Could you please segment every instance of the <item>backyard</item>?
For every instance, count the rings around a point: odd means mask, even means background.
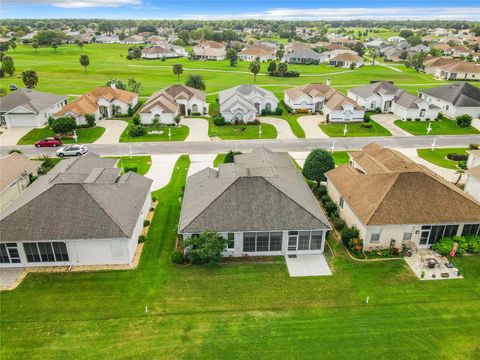
[[[37,128],[33,129],[25,135],[18,141],[17,145],[26,145],[33,144],[40,140],[48,137],[52,137],[56,135],[48,126],[43,128]],[[77,142],[80,143],[92,143],[98,139],[105,132],[105,128],[101,127],[94,127],[92,128],[81,128],[75,130],[78,137]],[[62,138],[62,142],[68,144],[75,143],[75,140],[72,138]]]
[[[354,358],[358,359],[389,358],[394,353],[397,358],[422,359],[426,358],[443,359],[449,358],[466,359],[478,357],[480,330],[480,256],[464,257],[453,260],[466,279],[436,282],[420,281],[411,273],[404,261],[360,262],[351,260],[337,242],[329,241],[335,253],[332,263],[333,277],[290,278],[284,262],[231,264],[211,268],[173,265],[169,258],[174,245],[181,203],[180,199],[189,165],[189,158],[183,155],[178,161],[170,184],[152,194],[159,200],[138,269],[122,271],[44,273],[30,274],[16,290],[0,293],[2,336],[0,340],[2,359],[127,358],[225,359],[278,358],[286,359],[327,358]]]
[[[446,119],[435,121],[426,122],[428,121],[408,121],[398,120],[394,121],[394,124],[404,130],[414,135],[427,135],[427,128],[430,124],[432,130],[428,135],[451,135],[474,134],[480,134],[480,131],[471,125],[464,128],[457,126],[455,121]]]

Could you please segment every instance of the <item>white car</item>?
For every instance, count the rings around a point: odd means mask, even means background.
[[[68,145],[56,151],[56,155],[60,157],[69,156],[80,156],[88,152],[88,150],[87,146],[83,145],[77,145],[73,144],[75,145]]]

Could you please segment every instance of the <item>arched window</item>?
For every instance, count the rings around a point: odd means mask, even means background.
[[[268,112],[270,112],[272,108],[272,105],[270,103],[266,103],[265,108]]]
[[[198,112],[198,105],[197,104],[193,104],[192,107],[192,112]]]
[[[425,117],[426,111],[426,109],[421,109],[420,113],[420,117]]]

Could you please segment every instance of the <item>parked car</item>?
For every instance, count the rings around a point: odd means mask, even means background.
[[[68,145],[56,151],[56,155],[60,157],[69,156],[79,156],[84,154],[88,152],[88,150],[87,146],[83,145]]]
[[[63,142],[60,140],[53,137],[50,137],[37,141],[35,144],[36,147],[57,147],[63,145]]]

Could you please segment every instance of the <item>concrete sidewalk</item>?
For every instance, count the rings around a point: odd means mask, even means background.
[[[399,119],[400,118],[396,115],[392,114],[376,114],[371,116],[372,120],[373,120],[381,125],[389,131],[394,136],[415,136],[402,129],[394,124],[394,121]]]

